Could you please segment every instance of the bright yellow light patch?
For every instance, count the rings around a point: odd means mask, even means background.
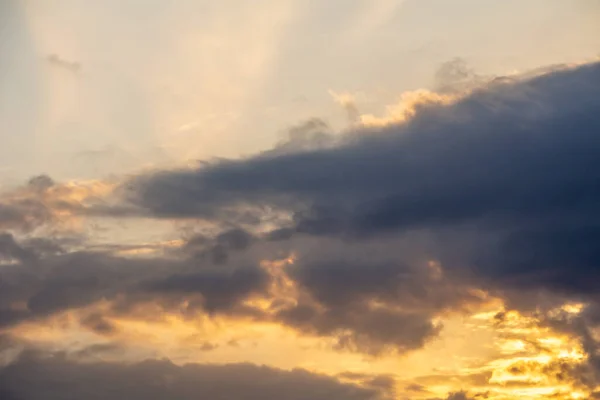
[[[558,361],[575,365],[585,361],[585,355],[578,341],[540,325],[534,317],[523,315],[515,311],[503,312],[503,303],[482,291],[479,296],[486,300],[469,315],[461,313],[439,316],[432,322],[445,326],[440,335],[419,350],[402,355],[386,354],[376,357],[335,349],[335,338],[310,336],[275,322],[260,322],[250,318],[210,317],[199,313],[193,317],[167,313],[158,306],[150,303],[139,307],[131,317],[110,316],[110,302],[104,301],[82,310],[73,310],[46,321],[24,324],[13,329],[12,333],[23,339],[54,349],[73,351],[98,343],[115,343],[131,350],[120,356],[131,361],[148,357],[166,357],[177,363],[229,363],[246,362],[268,365],[284,369],[303,368],[316,372],[337,376],[345,373],[393,376],[398,382],[425,382],[431,393],[412,396],[416,400],[424,400],[433,396],[444,397],[450,391],[457,391],[467,387],[474,392],[488,393],[489,400],[523,399],[540,400],[550,395],[557,395],[559,399],[585,398],[588,394],[580,389],[574,391],[568,381],[560,381],[551,372]],[[296,261],[294,254],[280,260],[262,261],[261,266],[273,279],[266,296],[258,296],[247,300],[246,305],[273,316],[280,307],[294,306],[304,294],[286,272],[286,268]],[[109,335],[95,334],[79,322],[91,312],[104,315],[115,328]],[[573,314],[582,310],[578,305],[562,306],[563,311]],[[178,241],[161,243],[165,246],[180,246]],[[374,301],[372,307],[388,307]]]

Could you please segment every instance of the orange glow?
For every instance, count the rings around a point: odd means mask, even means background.
[[[428,387],[441,397],[449,391],[459,391],[467,382],[477,376],[489,374],[487,378],[468,385],[474,390],[489,393],[489,399],[521,398],[535,400],[554,394],[560,399],[582,399],[588,394],[580,389],[575,390],[566,382],[560,382],[545,371],[555,362],[561,361],[576,365],[585,359],[579,344],[569,337],[555,334],[550,329],[537,327],[533,318],[508,311],[501,326],[494,318],[500,309],[495,310],[489,305],[468,317],[450,316],[439,319],[445,328],[440,337],[422,349],[404,356],[386,355],[374,358],[355,353],[336,351],[329,339],[301,335],[292,329],[273,323],[260,323],[243,319],[199,317],[192,319],[163,313],[160,318],[145,319],[141,316],[135,319],[109,318],[117,329],[109,338],[91,332],[77,322],[81,313],[104,310],[109,305],[100,303],[88,310],[73,311],[44,322],[24,324],[13,329],[12,333],[43,346],[74,350],[88,344],[111,342],[124,344],[135,351],[126,357],[143,357],[150,354],[167,357],[177,363],[198,362],[220,363],[249,362],[289,369],[300,367],[316,372],[337,375],[348,372],[359,374],[383,374],[395,377],[399,382],[426,379]],[[284,266],[294,262],[294,256],[282,260],[265,262],[262,266],[277,278],[270,293],[279,300],[294,301],[298,295],[296,286],[281,270]],[[272,299],[257,298],[248,304],[266,311],[272,310]]]

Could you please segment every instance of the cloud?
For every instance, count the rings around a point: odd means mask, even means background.
[[[57,183],[47,175],[33,176],[25,185],[10,190],[6,190],[0,193],[0,230],[30,234],[37,230],[44,229],[56,232],[63,231],[76,230],[77,221],[82,217],[92,215],[96,208],[101,209],[107,197],[112,191],[114,186],[110,182],[96,181]]]
[[[14,239],[12,235],[5,233],[0,234],[0,257],[5,261],[11,261],[15,260],[22,261],[26,261],[34,257],[34,255],[30,249],[27,249],[19,245]]]
[[[597,192],[590,186],[595,178],[593,166],[597,149],[596,129],[598,122],[594,111],[597,106],[599,65],[594,64],[567,71],[558,71],[530,81],[505,84],[479,91],[451,106],[436,106],[424,109],[406,123],[383,128],[377,135],[363,136],[335,148],[277,156],[259,156],[239,161],[225,160],[194,170],[162,171],[139,177],[130,182],[132,201],[151,212],[160,215],[202,217],[232,205],[244,203],[277,204],[278,199],[289,195],[312,205],[312,214],[301,220],[299,225],[330,218],[329,230],[341,229],[363,233],[467,221],[502,214],[511,217],[552,211],[579,201],[582,207],[589,206]]]
[[[47,56],[47,62],[51,65],[55,67],[60,68],[65,70],[76,74],[81,71],[81,64],[77,62],[67,60],[63,58],[56,54],[51,54]]]
[[[461,58],[455,58],[442,64],[437,70],[434,78],[436,91],[443,93],[463,92],[469,90],[476,89],[484,84],[491,79],[479,75],[471,68],[470,68],[465,60]]]
[[[333,100],[343,108],[346,113],[348,122],[350,125],[355,124],[360,121],[361,116],[357,106],[355,98],[352,94],[346,93],[337,93],[330,90],[329,93]]]
[[[462,250],[458,261],[449,256],[453,249],[436,249],[449,262],[473,266],[478,272],[494,279],[516,279],[544,268],[548,276],[532,281],[521,278],[520,285],[549,286],[568,291],[584,282],[600,259],[593,244],[597,235],[600,193],[597,186],[600,148],[598,137],[600,122],[596,111],[600,105],[600,64],[591,64],[569,69],[555,71],[533,78],[492,84],[450,105],[435,104],[423,107],[409,121],[384,127],[368,134],[356,132],[336,147],[279,155],[265,154],[242,160],[224,160],[191,170],[162,171],[137,177],[128,183],[130,201],[151,215],[178,218],[213,218],[241,207],[272,207],[282,209],[294,215],[294,223],[286,228],[288,233],[345,237],[366,237],[385,234],[401,234],[420,229],[432,230],[441,236],[446,228],[478,244]],[[564,269],[570,263],[577,267]]]
[[[447,398],[447,400],[468,400],[472,399],[472,398],[468,396],[467,392],[461,391],[459,392],[450,393]]]
[[[270,151],[240,160],[217,160],[191,169],[159,170],[138,175],[124,182],[113,195],[124,196],[117,208],[90,203],[88,192],[42,178],[33,180],[19,195],[4,196],[2,204],[18,208],[31,202],[55,211],[65,198],[71,215],[127,215],[186,220],[207,220],[223,230],[189,236],[180,247],[146,258],[127,257],[105,250],[70,253],[42,242],[20,241],[10,234],[2,237],[0,251],[12,264],[1,269],[0,320],[5,327],[75,309],[82,311],[80,324],[106,336],[118,332],[110,318],[131,315],[148,303],[163,312],[190,317],[206,314],[288,326],[303,334],[332,339],[337,349],[376,354],[411,351],[423,347],[441,331],[440,316],[471,309],[495,296],[505,300],[507,308],[536,313],[536,321],[579,338],[589,358],[589,369],[594,371],[597,344],[589,331],[598,325],[593,310],[598,301],[593,284],[600,260],[595,244],[599,236],[600,124],[600,64],[590,64],[492,82],[450,102],[425,102],[414,108],[410,118],[378,127],[364,127],[343,135],[332,136],[321,121],[313,120],[292,130],[291,138]],[[576,300],[585,303],[582,316],[565,322],[551,313],[564,302]],[[101,313],[92,307],[99,302],[110,303]],[[597,381],[579,368],[580,380]]]
[[[408,260],[408,253],[398,258],[398,245],[390,242],[358,243],[350,249],[338,239],[315,240],[309,239],[293,241],[294,255],[289,259],[270,261],[274,255],[290,253],[277,242],[257,242],[257,238],[240,229],[224,231],[213,236],[193,236],[178,249],[172,249],[163,256],[137,257],[119,256],[106,251],[49,252],[47,243],[22,245],[7,233],[3,237],[2,255],[14,261],[0,269],[0,327],[9,328],[24,322],[40,320],[75,310],[80,326],[101,335],[110,336],[120,331],[112,320],[137,316],[152,318],[162,315],[174,315],[186,318],[196,318],[200,316],[239,318],[262,323],[282,324],[306,335],[333,339],[337,349],[377,354],[418,349],[440,332],[441,324],[434,322],[437,315],[449,310],[463,308],[483,301],[462,284],[445,278],[422,266],[417,260]],[[145,308],[152,309],[153,316],[146,315]]]
[[[292,240],[289,244],[294,250],[294,260],[283,271],[288,282],[292,284],[295,292],[290,296],[293,300],[279,306],[274,313],[276,319],[303,332],[337,338],[337,348],[377,354],[391,354],[397,351],[404,352],[420,348],[437,335],[443,326],[435,321],[437,316],[451,310],[467,309],[484,301],[459,280],[438,275],[419,251],[418,238],[399,244],[397,240],[384,239],[351,243],[327,238],[316,239]]]
[[[0,369],[0,394],[7,395],[3,399],[35,400],[39,399],[56,400],[79,398],[103,400],[117,398],[136,400],[145,400],[175,398],[180,400],[203,398],[236,399],[279,399],[283,397],[294,400],[311,399],[375,400],[384,398],[385,391],[374,387],[362,387],[358,385],[340,382],[336,379],[302,370],[287,371],[247,364],[210,365],[192,364],[177,366],[168,361],[155,360],[134,364],[125,364],[96,362],[92,363],[78,362],[61,355],[25,352],[16,361]]]
[[[278,320],[308,333],[339,336],[340,346],[370,351],[391,343],[403,349],[417,348],[436,333],[435,316],[444,311],[441,299],[457,309],[472,301],[467,288],[481,288],[507,300],[508,307],[534,310],[542,298],[548,299],[547,309],[569,299],[583,299],[594,304],[600,255],[595,244],[600,236],[600,190],[600,139],[600,63],[558,67],[492,81],[450,101],[422,102],[406,119],[378,127],[365,127],[336,138],[333,145],[304,148],[281,153],[268,152],[240,160],[218,160],[194,169],[163,170],[137,176],[122,187],[129,205],[152,217],[223,220],[243,210],[276,210],[291,217],[264,236],[274,249],[298,249],[298,262],[286,269],[290,278],[309,301],[300,301],[277,312]],[[351,259],[369,247],[368,242],[387,238],[395,243],[364,262]],[[441,81],[469,80],[474,76],[460,61],[449,64]],[[422,271],[427,259],[439,261],[444,279],[437,281]],[[311,237],[328,244],[332,249],[303,247]],[[412,308],[413,299],[421,299],[425,309]],[[384,261],[389,253],[397,256],[391,264]],[[382,309],[372,306],[384,302]]]
[[[206,312],[227,314],[247,297],[265,290],[269,277],[259,266],[248,258],[243,265],[221,266],[187,257],[171,258],[162,257],[138,258],[119,257],[105,252],[87,252],[51,253],[38,251],[35,247],[25,247],[16,242],[10,234],[4,234],[0,239],[0,255],[4,258],[11,258],[14,262],[0,268],[0,327],[12,326],[21,322],[44,318],[70,310],[85,309],[101,301],[108,302],[113,307],[106,315],[94,314],[82,317],[82,324],[97,332],[110,333],[113,329],[109,321],[102,317],[121,313],[127,314],[138,305],[155,304],[167,312],[181,312],[191,315]]]

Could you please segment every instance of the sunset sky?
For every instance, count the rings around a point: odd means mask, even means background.
[[[600,1],[587,0],[0,0],[0,400],[193,400],[425,400],[600,399]]]

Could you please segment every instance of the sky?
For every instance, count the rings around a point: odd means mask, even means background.
[[[600,399],[600,203],[600,6],[596,0],[225,0],[218,2],[203,0],[0,0],[0,400],[133,399],[451,400]]]

